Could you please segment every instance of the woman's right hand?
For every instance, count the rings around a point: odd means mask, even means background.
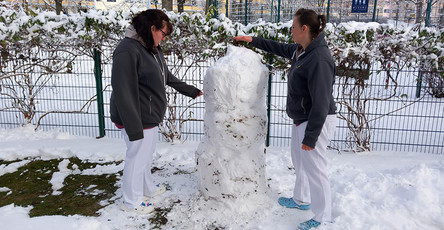
[[[252,42],[252,37],[250,36],[237,36],[233,38],[234,40],[240,42],[238,41]]]

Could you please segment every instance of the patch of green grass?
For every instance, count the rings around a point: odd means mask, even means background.
[[[103,165],[120,164],[121,162],[122,161],[117,162],[113,162],[95,163],[91,162],[83,161],[78,158],[70,158],[70,163],[68,164],[68,168],[70,169],[74,169],[74,165],[76,165],[78,169],[82,171],[88,169],[94,168],[98,165]]]
[[[4,174],[4,175],[0,177],[0,187],[6,187],[12,190],[11,191],[10,196],[5,193],[0,193],[0,206],[7,205],[13,203],[16,205],[25,206],[32,205],[37,206],[44,201],[45,197],[52,193],[52,189],[49,181],[52,177],[52,172],[57,171],[57,167],[60,160],[55,160],[47,161],[37,160],[31,162],[24,166],[19,168],[16,172]]]
[[[5,165],[6,166],[12,163],[19,162],[22,160],[8,161],[0,160],[0,165]]]
[[[153,214],[149,219],[153,229],[161,229],[163,225],[165,225],[168,221],[168,219],[166,217],[168,213],[172,210],[172,207],[167,207],[169,208],[155,208],[155,210]]]
[[[112,174],[94,175],[84,175],[72,174],[66,177],[63,184],[64,186],[60,189],[61,195],[52,195],[52,185],[48,182],[51,180],[53,173],[58,171],[58,165],[61,159],[47,161],[41,160],[34,160],[12,173],[7,173],[0,177],[0,187],[8,187],[11,191],[0,193],[0,207],[13,203],[20,206],[28,206],[32,204],[33,208],[30,212],[30,216],[55,215],[72,215],[76,214],[88,216],[96,216],[98,210],[102,208],[101,201],[113,202],[108,200],[113,197],[117,188],[116,184],[117,176]],[[96,167],[99,163],[83,163],[79,158],[70,158],[70,163],[68,167],[72,169],[73,164],[77,165],[79,170]],[[1,164],[9,164],[12,162],[1,162]]]
[[[179,169],[177,170],[179,171],[174,172],[173,175],[188,174],[192,174],[192,172],[187,171]]]

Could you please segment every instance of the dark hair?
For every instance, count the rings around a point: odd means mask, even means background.
[[[157,49],[154,45],[154,42],[151,31],[151,27],[154,25],[156,29],[160,30],[164,27],[168,28],[167,35],[172,33],[173,28],[168,17],[162,10],[154,9],[148,9],[137,14],[133,17],[131,23],[135,29],[138,35],[142,38],[146,45],[148,50],[154,53],[157,53]]]
[[[308,26],[313,37],[313,39],[317,37],[325,28],[326,24],[326,16],[324,15],[319,15],[313,10],[301,8],[295,13],[295,17],[299,16],[298,19],[300,24],[302,25],[306,25]]]

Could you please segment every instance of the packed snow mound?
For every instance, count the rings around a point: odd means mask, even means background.
[[[267,117],[266,112],[265,95],[267,84],[268,70],[262,63],[262,57],[251,50],[241,47],[228,46],[227,54],[208,69],[204,79],[204,92],[206,107],[204,120],[205,128],[205,136],[196,153],[200,180],[199,190],[204,197],[226,202],[242,199],[253,199],[266,193],[265,167],[265,144]]]
[[[237,113],[235,115],[249,115],[258,111],[266,111],[265,97],[265,93],[267,85],[268,70],[262,62],[262,56],[246,48],[242,47],[228,46],[226,56],[218,60],[212,67],[208,69],[204,81],[204,87],[206,106],[206,111],[213,112]]]

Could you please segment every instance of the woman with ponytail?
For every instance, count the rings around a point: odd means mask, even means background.
[[[288,74],[288,90],[286,110],[288,115],[293,121],[291,144],[291,154],[296,176],[296,181],[292,197],[288,198],[284,197],[279,198],[278,203],[284,207],[305,210],[313,209],[314,218],[300,224],[298,229],[305,230],[318,227],[323,222],[331,222],[331,196],[330,185],[327,173],[327,160],[325,154],[329,143],[334,133],[337,119],[335,114],[336,106],[332,95],[335,78],[335,66],[325,39],[324,29],[326,24],[326,19],[324,15],[318,15],[315,11],[307,9],[298,9],[293,19],[292,33],[295,44],[285,44],[256,37],[244,36],[235,37],[235,41],[246,41],[255,47],[291,60],[291,67]]]

